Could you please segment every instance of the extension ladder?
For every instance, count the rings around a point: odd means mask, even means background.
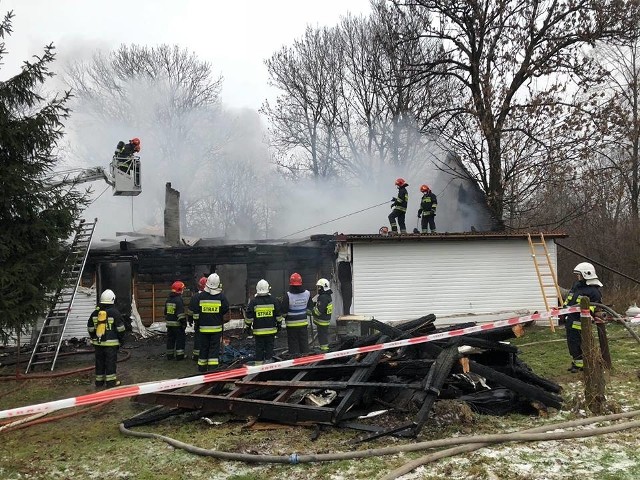
[[[546,310],[549,311],[563,305],[563,301],[562,294],[558,285],[557,278],[546,243],[543,233],[538,234],[540,238],[535,241],[529,233],[527,235],[531,253]],[[550,329],[555,332],[553,317],[550,317]]]
[[[78,287],[80,283],[81,276],[88,254],[97,219],[92,223],[88,223],[82,218],[78,227],[61,275],[61,285],[54,294],[50,296],[50,308],[39,333],[26,369],[26,374],[36,365],[50,366],[52,372],[60,350],[68,316]]]

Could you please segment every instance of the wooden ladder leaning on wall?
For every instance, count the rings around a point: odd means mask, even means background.
[[[558,285],[557,278],[546,243],[544,236],[541,232],[535,242],[530,233],[527,234],[531,253],[546,310],[551,311],[552,309],[563,305],[563,301],[562,294]],[[550,327],[552,332],[555,332],[554,319],[550,316]]]

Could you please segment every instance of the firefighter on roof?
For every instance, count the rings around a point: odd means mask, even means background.
[[[247,306],[245,324],[248,327],[252,329],[253,334],[255,341],[255,364],[260,365],[266,362],[270,362],[273,356],[274,350],[275,336],[278,330],[278,324],[281,314],[277,299],[270,294],[270,288],[269,284],[266,280],[262,279],[256,284],[256,293]]]
[[[318,340],[321,351],[325,352],[329,350],[329,332],[330,322],[333,310],[332,296],[332,292],[329,281],[324,278],[320,278],[316,284],[318,294],[312,312],[313,321],[317,328],[318,334]]]
[[[304,289],[300,273],[293,273],[290,277],[290,283],[289,290],[283,298],[282,311],[285,315],[285,322],[287,334],[288,346],[288,353],[295,356],[309,352],[308,329],[308,313],[313,307],[310,292]]]
[[[421,218],[421,233],[424,234],[428,233],[428,229],[430,229],[431,233],[436,233],[435,219],[437,204],[437,197],[431,190],[428,185],[422,184],[420,190],[423,194],[418,212],[418,218]]]
[[[398,193],[397,196],[392,198],[392,206],[391,204],[392,212],[388,217],[391,227],[393,233],[398,233],[398,227],[401,234],[406,234],[406,228],[405,219],[408,203],[408,193],[407,189],[408,185],[403,178],[399,178],[394,182],[398,189]],[[397,224],[395,223],[397,218]]]
[[[185,357],[185,351],[186,337],[185,333],[186,325],[186,313],[182,296],[185,286],[184,282],[176,281],[171,285],[171,291],[165,302],[164,312],[167,331],[167,360],[183,360]]]
[[[203,292],[199,294],[198,302],[198,306],[194,313],[194,320],[198,319],[199,325],[199,346],[198,371],[203,372],[216,369],[219,365],[219,360],[224,321],[224,315],[229,312],[229,303],[226,297],[222,292],[222,285],[219,277],[215,272],[207,278]]]
[[[90,316],[87,325],[88,332],[95,349],[95,388],[105,387],[110,388],[120,384],[116,377],[117,355],[119,347],[123,342],[125,327],[121,313],[114,307],[115,295],[112,290],[107,289],[101,294],[99,304]]]
[[[564,307],[579,305],[581,297],[587,296],[591,303],[601,303],[602,299],[600,288],[602,285],[597,276],[593,265],[587,262],[583,262],[575,266],[573,273],[577,275],[577,280],[572,287],[564,303]],[[581,326],[580,313],[576,312],[564,316],[568,349],[572,359],[572,363],[568,371],[574,373],[583,370],[584,363],[581,342]],[[590,308],[592,315],[595,311],[595,307],[590,304]]]

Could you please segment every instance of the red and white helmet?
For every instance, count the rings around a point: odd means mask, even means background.
[[[300,274],[296,272],[295,272],[290,276],[290,280],[289,285],[294,286],[302,286],[302,278]]]

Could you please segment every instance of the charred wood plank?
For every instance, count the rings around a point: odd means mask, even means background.
[[[427,393],[420,409],[416,417],[412,431],[414,436],[418,435],[426,422],[430,411],[435,401],[440,394],[441,389],[459,357],[457,341],[442,351],[431,368],[428,374],[423,381],[423,388]]]
[[[240,416],[253,416],[263,419],[291,424],[306,421],[314,422],[331,423],[334,409],[332,408],[258,400],[254,399],[232,398],[225,396],[197,395],[158,392],[141,395],[135,398],[137,402],[162,405],[183,409],[198,410],[204,415],[215,413],[230,413]]]
[[[341,421],[345,413],[356,403],[362,398],[364,392],[362,387],[355,387],[347,391],[334,411],[333,422],[337,423]],[[354,372],[348,382],[357,382],[366,381],[372,374],[375,370],[376,366],[383,354],[383,351],[370,352],[363,358],[363,363],[367,365]],[[388,341],[388,336],[381,336],[378,343],[384,343]],[[355,358],[349,361],[350,364],[358,361],[358,360]]]
[[[268,381],[264,382],[258,381],[238,381],[235,385],[242,385],[280,389],[285,388],[308,389],[319,389],[342,390],[354,387],[379,388],[421,389],[423,384],[419,383],[370,382],[324,381]]]

